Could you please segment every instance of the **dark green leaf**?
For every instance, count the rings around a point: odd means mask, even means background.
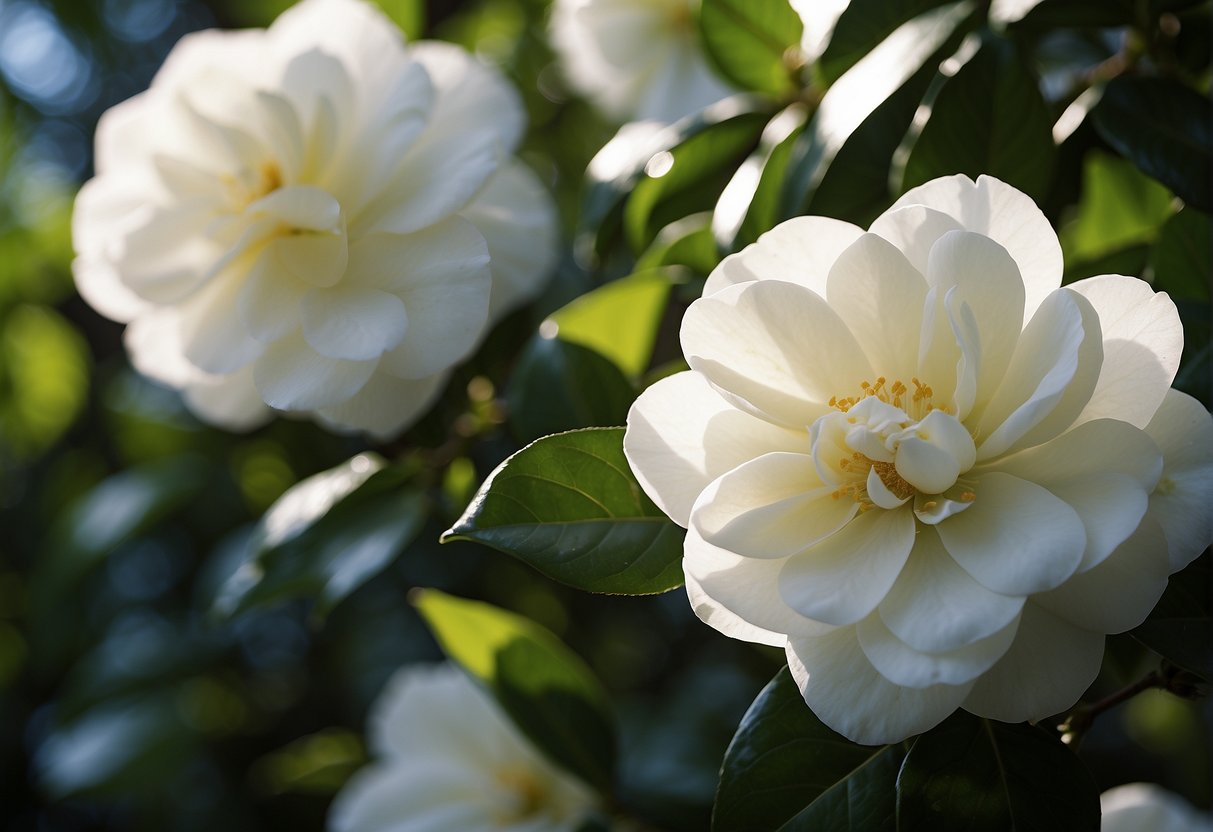
[[[619,368],[609,360],[593,350],[543,333],[535,336],[524,350],[514,371],[506,397],[509,410],[509,422],[515,434],[524,442],[549,434],[582,427],[623,424],[636,392]]]
[[[897,821],[900,829],[961,830],[1034,830],[1038,832],[1096,832],[1100,825],[1099,789],[1083,763],[1056,735],[1026,724],[1016,725],[980,719],[961,711],[931,731],[916,738],[897,779]]]
[[[804,24],[786,0],[702,0],[699,18],[705,49],[710,59],[724,77],[743,89],[779,96],[794,92],[798,85],[796,76],[799,70],[799,46]]]
[[[682,529],[668,520],[643,492],[631,472],[622,449],[623,428],[599,428],[559,434],[540,439],[506,460],[488,478],[465,513],[443,537],[443,541],[461,539],[476,541],[518,557],[549,577],[586,591],[610,593],[639,594],[663,592],[681,585]]]
[[[1110,145],[1148,174],[1159,180],[1188,204],[1204,211],[1213,209],[1213,107],[1208,98],[1174,81],[1159,78],[1131,77],[1123,75],[1111,80],[1091,115],[1096,129]]]
[[[1213,223],[1208,215],[1188,206],[1170,218],[1163,226],[1151,254],[1155,287],[1169,293],[1173,297],[1208,302],[1210,298],[1210,277],[1213,273]]]
[[[894,782],[903,754],[900,746],[858,746],[824,726],[808,708],[786,666],[760,693],[741,722],[723,761],[713,814],[713,832],[787,829],[859,832],[880,832],[894,827]]]
[[[660,228],[697,210],[705,203],[716,199],[737,167],[754,148],[769,118],[768,113],[746,113],[719,123],[694,135],[668,151],[652,156],[646,166],[644,176],[637,181],[625,206],[623,216],[624,234],[633,251],[641,252],[650,244]]]
[[[913,144],[905,168],[902,184],[903,191],[946,174],[964,173],[975,180],[982,173],[996,177],[1041,201],[1051,184],[1056,151],[1052,136],[1053,118],[1039,90],[1038,83],[1021,60],[1012,43],[990,35],[976,53],[945,81],[930,106],[930,114]]]
[[[803,213],[833,162],[850,140],[889,97],[909,83],[919,82],[918,74],[925,66],[933,68],[955,49],[956,41],[967,26],[973,7],[970,2],[958,2],[926,13],[902,25],[829,88],[804,132],[795,143],[788,166],[781,207],[781,217],[788,217]],[[879,170],[880,161],[873,166]]]
[[[1167,589],[1147,620],[1131,632],[1135,638],[1173,663],[1213,681],[1213,605],[1210,597],[1213,584],[1208,552],[1179,573],[1172,575]]]
[[[899,27],[919,15],[946,4],[949,0],[851,0],[836,22],[828,44],[817,61],[817,73],[822,83],[829,84],[835,81]]]
[[[1100,28],[1129,25],[1136,19],[1133,0],[1045,0],[1038,2],[1017,20],[1012,21],[1012,26],[1017,29],[1047,30],[1066,27],[1085,28]]]
[[[635,123],[626,125],[599,151],[586,170],[586,187],[580,215],[579,237],[593,239],[593,251],[601,258],[609,251],[622,231],[622,218],[625,202],[651,165],[665,165],[663,154],[683,145],[699,134],[740,119],[746,121],[756,118],[765,123],[764,113],[769,113],[770,103],[755,96],[739,95],[714,105],[673,125],[662,127]],[[761,129],[761,123],[753,129],[756,138]],[[725,127],[726,133],[735,128]]]
[[[614,720],[606,694],[586,665],[551,633],[523,617],[482,603],[456,598],[434,590],[417,591],[414,603],[448,656],[486,685],[517,726],[554,762],[606,793],[613,783],[616,747]]]
[[[429,505],[421,490],[405,486],[409,474],[398,468],[387,467],[381,458],[367,453],[296,484],[269,509],[255,531],[249,547],[249,559],[222,585],[213,607],[219,615],[229,615],[298,596],[315,596],[315,614],[322,616],[369,579],[383,570],[421,529]]]
[[[765,128],[757,150],[743,163],[721,195],[714,212],[712,225],[715,238],[725,251],[735,251],[754,241],[779,221],[780,200],[785,176],[795,143],[806,127],[807,112],[803,105],[794,104],[775,117]]]
[[[654,270],[634,274],[611,282],[579,297],[553,314],[550,319],[556,326],[560,339],[592,349],[610,360],[629,376],[638,377],[647,369],[661,320],[671,289],[671,281],[664,271]]]

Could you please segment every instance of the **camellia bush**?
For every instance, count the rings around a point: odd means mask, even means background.
[[[1075,830],[1186,832],[1211,828],[1213,444],[1210,283],[1213,279],[1213,22],[1209,0],[308,0],[11,1],[0,5],[0,807],[5,830],[437,832]]]

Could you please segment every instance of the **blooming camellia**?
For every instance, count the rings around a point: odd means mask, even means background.
[[[1101,807],[1102,813],[1101,832],[1143,832],[1213,832],[1213,819],[1207,814],[1200,813],[1180,797],[1152,783],[1130,783],[1110,789],[1101,795]]]
[[[552,17],[552,41],[570,83],[610,116],[624,120],[646,120],[669,123],[726,97],[733,91],[712,72],[703,53],[694,17],[696,4],[693,0],[556,0]]]
[[[699,617],[729,636],[783,647],[808,706],[829,726],[859,743],[893,742],[935,726],[956,708],[1007,722],[1041,718],[1071,707],[1099,672],[1105,634],[1125,631],[1145,619],[1174,573],[1213,541],[1213,420],[1197,401],[1170,388],[1182,348],[1182,328],[1171,299],[1135,278],[1107,274],[1060,288],[1063,260],[1056,236],[1031,199],[995,179],[954,176],[913,188],[866,231],[822,216],[791,219],[719,265],[684,318],[680,339],[691,370],[662,380],[643,393],[630,411],[624,451],[648,495],[687,531],[684,564],[689,597]]]
[[[380,759],[354,777],[335,800],[328,823],[332,832],[386,832],[390,830],[459,830],[463,832],[510,830],[517,832],[573,832],[597,806],[597,798],[590,788],[548,762],[518,731],[487,694],[455,666],[406,667],[391,680],[373,708],[369,720],[370,748]]]
[[[555,226],[551,201],[533,174],[511,157],[525,124],[517,93],[497,74],[454,46],[429,42],[406,47],[396,26],[362,0],[303,0],[264,30],[195,33],[178,42],[148,90],[106,112],[97,129],[96,175],[78,194],[73,223],[76,284],[86,300],[108,317],[127,323],[126,345],[138,370],[185,392],[187,402],[202,418],[234,429],[256,425],[274,409],[309,413],[328,425],[390,436],[414,420],[441,390],[449,369],[475,347],[492,318],[536,294],[554,258]]]

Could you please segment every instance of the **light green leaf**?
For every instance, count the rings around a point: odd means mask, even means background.
[[[804,24],[787,0],[703,0],[699,15],[700,29],[708,56],[723,76],[742,89],[779,96],[793,93],[799,86],[800,55],[798,51]]]
[[[434,590],[416,591],[413,602],[447,655],[485,685],[512,720],[546,757],[607,794],[613,785],[616,748],[614,719],[607,696],[589,668],[551,633],[525,618],[483,603],[457,598]]]
[[[631,377],[638,377],[647,369],[671,286],[670,278],[660,269],[639,273],[614,281],[580,297],[553,314],[550,319],[556,328],[555,333],[545,324],[545,334],[556,334],[563,340],[590,348],[609,359]]]
[[[590,592],[641,594],[664,592],[682,584],[681,556],[684,530],[671,522],[643,492],[631,472],[622,449],[623,428],[602,428],[568,432],[540,439],[506,460],[490,475],[462,517],[444,535],[442,540],[472,540],[511,554],[556,580]]]

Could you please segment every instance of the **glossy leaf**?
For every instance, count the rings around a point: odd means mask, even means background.
[[[1202,557],[1171,578],[1167,589],[1147,620],[1131,632],[1135,638],[1175,664],[1213,681],[1213,603],[1211,599],[1213,583],[1208,552]]]
[[[727,251],[736,251],[755,240],[779,221],[780,197],[786,172],[795,143],[805,128],[807,112],[803,105],[795,104],[784,110],[766,126],[757,149],[738,169],[722,193],[713,214],[712,225],[713,233],[721,248]]]
[[[836,22],[828,43],[817,62],[817,75],[823,84],[833,83],[899,27],[919,15],[946,4],[949,0],[851,0]]]
[[[994,176],[1041,201],[1050,187],[1057,150],[1052,139],[1053,118],[1036,81],[1010,42],[990,35],[971,58],[943,82],[930,107],[930,114],[913,143],[904,171],[902,191],[942,176],[961,172],[974,179],[983,174]]]
[[[445,534],[442,540],[472,540],[511,554],[556,580],[590,592],[637,594],[664,592],[682,584],[681,562],[684,530],[671,522],[645,495],[632,474],[622,450],[623,428],[600,428],[564,433],[542,438],[507,459],[488,478],[461,518]]]
[[[364,454],[305,480],[288,490],[267,512],[253,533],[246,562],[222,585],[213,607],[219,615],[229,615],[298,596],[315,596],[314,614],[322,616],[357,588],[384,569],[419,532],[427,514],[428,502],[421,491],[407,486],[408,473],[389,466],[376,455]]]
[[[897,779],[897,816],[899,829],[933,829],[939,832],[981,829],[1036,830],[1040,832],[1096,832],[1100,825],[1099,789],[1080,758],[1055,735],[1037,727],[984,720],[960,711],[931,731],[916,738]]]
[[[1204,211],[1213,210],[1213,107],[1208,98],[1174,81],[1156,78],[1132,77],[1121,75],[1109,83],[1099,104],[1092,110],[1091,116],[1098,132],[1111,146],[1146,173],[1160,181],[1189,205]]]
[[[546,331],[533,337],[519,358],[506,395],[510,425],[519,440],[529,441],[552,433],[585,427],[623,424],[636,393],[632,385],[616,365],[594,350],[554,337]]]
[[[781,209],[783,217],[795,216],[808,204],[836,157],[851,138],[884,102],[926,66],[934,66],[954,49],[955,38],[962,30],[973,9],[971,2],[958,2],[930,11],[902,25],[851,68],[828,89],[809,124],[795,145],[788,168]]]
[[[587,666],[549,631],[518,615],[478,602],[461,599],[431,589],[416,592],[413,602],[447,655],[491,690],[501,707],[549,759],[603,791],[609,791],[613,782],[616,749],[614,720],[607,696]]]
[[[708,57],[724,77],[742,89],[779,96],[794,92],[798,85],[796,77],[798,52],[803,26],[801,19],[786,0],[703,0],[699,14],[700,30]]]
[[[674,265],[685,266],[701,276],[707,276],[721,260],[710,225],[712,215],[706,211],[680,219],[663,228],[646,251],[637,259],[636,268],[642,270]]]
[[[862,746],[851,742],[823,725],[807,706],[786,666],[760,693],[741,722],[723,760],[711,825],[714,832],[740,832],[744,830],[846,830],[850,832],[880,832],[894,829],[894,782],[903,754],[901,746]]]
[[[1188,207],[1169,218],[1162,227],[1151,255],[1155,288],[1168,292],[1174,298],[1208,302],[1210,298],[1209,278],[1213,271],[1213,224],[1209,215]]]
[[[694,212],[701,205],[716,199],[737,167],[756,146],[769,117],[767,113],[746,113],[720,123],[693,136],[665,153],[653,156],[645,167],[645,175],[637,181],[625,206],[623,216],[624,235],[633,251],[642,252],[653,239],[660,228],[672,221]]]
[[[562,340],[590,348],[609,359],[629,376],[638,377],[648,367],[660,322],[670,293],[671,281],[661,270],[639,273],[611,282],[578,298],[553,314],[549,320],[556,326],[555,334]]]

